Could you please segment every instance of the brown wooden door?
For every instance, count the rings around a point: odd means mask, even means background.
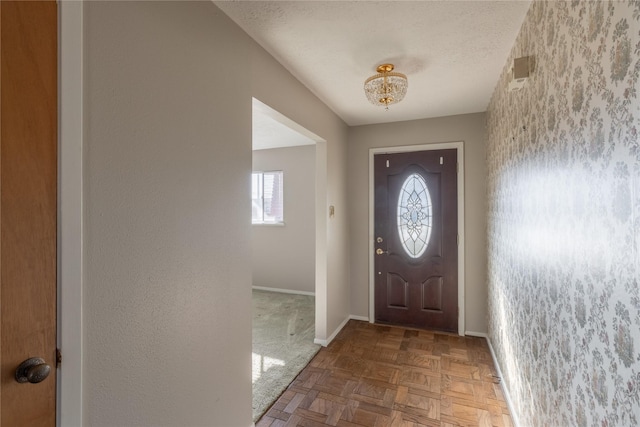
[[[458,328],[457,227],[457,150],[440,150],[374,155],[375,214],[375,321],[379,322],[456,332]]]
[[[55,426],[56,390],[56,243],[57,179],[57,6],[55,1],[38,2],[26,1],[0,1],[0,117],[0,351],[1,373],[0,400],[0,422],[2,426]],[[22,361],[33,357],[43,358],[52,370],[47,378],[37,384],[16,382],[15,370]]]

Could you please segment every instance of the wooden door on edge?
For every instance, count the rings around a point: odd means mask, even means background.
[[[55,1],[0,1],[0,8],[0,223],[0,351],[1,373],[0,396],[0,422],[2,426],[56,426],[56,300],[57,178],[57,5]],[[21,363],[29,358],[42,358],[45,364],[37,362],[24,371],[22,384],[16,378],[16,370]],[[44,365],[51,369],[47,377]]]

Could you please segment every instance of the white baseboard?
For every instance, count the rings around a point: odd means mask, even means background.
[[[470,336],[475,337],[484,338],[488,340],[488,334],[483,332],[467,331],[465,331],[465,336]]]
[[[318,339],[314,339],[314,343],[321,345],[325,347],[329,345],[341,330],[342,330],[349,320],[356,320],[369,322],[369,317],[363,316],[349,315],[339,326],[328,339],[324,340]]]
[[[328,346],[343,328],[350,319],[350,317],[347,317],[326,340],[317,339],[314,339],[314,343],[317,344],[321,345],[324,347]]]
[[[313,292],[294,290],[278,288],[274,288],[258,286],[252,286],[252,289],[257,290],[265,291],[282,293],[289,294],[296,294],[301,295],[314,296],[315,298],[315,293]]]
[[[490,339],[487,334],[484,334],[490,350],[492,358],[498,374],[500,378],[500,384],[508,407],[510,412],[514,427],[521,427],[518,416],[517,414],[508,390],[506,386],[502,372],[495,353]]]

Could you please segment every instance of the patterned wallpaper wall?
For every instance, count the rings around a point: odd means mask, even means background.
[[[619,2],[597,1],[533,1],[507,64],[518,57],[532,56],[536,65],[524,90],[508,93],[507,65],[491,99],[487,114],[489,193],[488,211],[490,336],[522,426],[640,426],[640,92],[640,0]]]

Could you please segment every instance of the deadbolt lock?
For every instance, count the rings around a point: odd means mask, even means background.
[[[377,243],[381,243],[383,242],[383,238],[381,237],[377,237],[376,240]]]

